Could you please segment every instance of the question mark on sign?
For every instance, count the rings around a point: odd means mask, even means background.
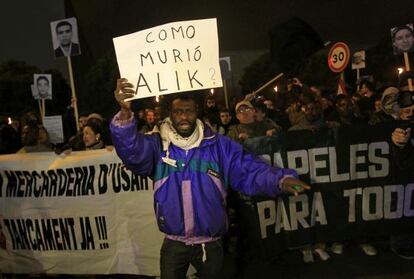
[[[215,83],[215,76],[216,72],[214,68],[210,68],[209,70],[210,76],[211,74],[211,79],[213,82],[214,85]]]

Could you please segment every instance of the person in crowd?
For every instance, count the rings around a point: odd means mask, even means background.
[[[375,99],[374,106],[374,110],[375,110],[371,118],[368,123],[370,125],[378,125],[387,122],[391,120],[390,116],[387,115],[382,109],[381,100],[382,102],[382,96],[377,96]]]
[[[85,150],[92,150],[101,149],[105,148],[105,143],[103,139],[104,128],[104,124],[100,119],[91,117],[93,118],[89,118],[86,124],[83,128],[83,140],[85,148]]]
[[[302,98],[302,110],[305,116],[300,122],[295,125],[290,127],[288,131],[303,130],[310,130],[315,131],[326,126],[325,122],[323,118],[322,110],[320,105],[315,99],[313,95],[306,92]]]
[[[366,97],[371,99],[371,98],[375,97],[375,87],[373,83],[368,80],[362,80],[360,84],[360,91],[358,92],[362,97]]]
[[[100,114],[96,113],[92,113],[88,115],[82,115],[79,119],[79,130],[77,134],[69,139],[69,141],[65,144],[56,148],[55,153],[59,155],[63,153],[65,155],[69,155],[73,151],[82,151],[92,149],[84,144],[87,142],[85,141],[85,128],[88,124],[92,123],[88,129],[86,129],[89,133],[86,138],[89,145],[93,141],[92,132],[97,132],[97,130],[90,131],[93,127],[99,128],[99,141],[93,142],[92,144],[97,144],[95,148],[91,148],[93,149],[98,149],[106,147],[108,151],[112,151],[112,143],[107,122]],[[95,145],[92,146],[95,147]]]
[[[414,154],[413,137],[414,103],[412,97],[413,92],[403,92],[399,91],[400,96],[405,95],[406,98],[399,98],[399,106],[398,117],[397,119],[401,125],[393,130],[391,137],[391,153],[396,164],[400,171],[399,175],[407,176],[414,179]],[[391,249],[395,254],[404,259],[414,259],[414,234],[412,233],[395,233],[390,235],[390,243]],[[398,89],[394,88],[396,92]]]
[[[49,144],[45,144],[48,142],[48,134],[45,128],[40,128],[40,126],[32,122],[28,122],[22,129],[21,140],[23,147],[16,153],[25,153],[44,152],[48,152],[53,151]],[[39,131],[42,129],[42,132]]]
[[[20,131],[20,122],[19,120],[15,118],[11,118],[11,122],[10,125],[18,134]]]
[[[220,123],[220,116],[219,118],[220,109],[217,104],[216,101],[215,97],[213,95],[209,95],[205,98],[204,105],[204,106],[202,114],[202,120],[211,127],[215,129],[217,129],[217,127]]]
[[[50,88],[49,79],[45,76],[39,76],[38,78],[37,76],[36,82],[37,90],[39,98],[44,99],[49,99],[51,98],[50,93]]]
[[[217,132],[222,135],[227,135],[231,125],[232,125],[232,116],[227,108],[222,108],[220,111],[220,123],[218,127],[218,131]]]
[[[160,105],[156,105],[154,108],[154,116],[156,125],[160,126],[161,122],[165,117],[163,117],[163,113],[162,109]]]
[[[279,93],[281,94],[277,94],[274,101],[270,99],[265,99],[263,102],[267,109],[267,117],[274,121],[277,125],[283,128],[283,130],[287,130],[290,126],[289,118],[288,117],[285,110],[286,110],[287,98],[287,94],[283,94]]]
[[[190,263],[196,268],[200,278],[220,278],[223,261],[222,237],[227,228],[227,222],[225,201],[227,182],[233,188],[247,195],[278,196],[285,192],[297,195],[310,187],[296,178],[297,174],[293,170],[276,168],[271,166],[252,154],[245,153],[242,146],[228,138],[214,133],[197,118],[197,105],[193,96],[186,94],[175,94],[169,106],[170,115],[161,125],[160,134],[144,135],[137,132],[135,126],[136,122],[130,110],[130,102],[123,101],[133,94],[133,85],[125,79],[118,79],[114,96],[122,109],[114,117],[111,123],[111,131],[117,154],[128,168],[138,174],[154,177],[154,200],[158,225],[160,230],[166,234],[161,250],[161,278],[184,278]]]
[[[309,93],[305,93],[305,94],[302,98],[302,109],[304,113],[305,118],[297,124],[289,128],[289,131],[310,130],[314,132],[321,128],[325,128],[327,126],[324,122],[321,106],[316,100],[313,94]],[[301,248],[301,251],[303,255],[303,259],[305,263],[313,262],[314,260],[313,253],[317,254],[324,262],[330,258],[329,254],[325,250],[325,243],[320,242],[313,245],[311,244],[306,245]]]
[[[256,112],[254,106],[248,101],[244,100],[236,104],[236,117],[240,123],[235,125],[231,126],[227,135],[234,140],[241,142],[249,138],[264,136],[271,136],[276,133],[276,129],[271,125],[267,123],[262,123],[260,126],[256,121]]]
[[[101,138],[105,145],[106,146],[112,146],[112,142],[110,133],[109,128],[109,124],[107,120],[101,115],[97,113],[92,113],[88,115],[88,121],[93,118],[99,120],[101,124],[102,130]]]
[[[320,99],[320,103],[323,114],[324,119],[328,119],[329,118],[327,117],[333,113],[335,109],[334,107],[334,103],[332,95],[328,92],[323,92]]]
[[[18,131],[17,131],[10,125],[7,122],[3,121],[4,122],[0,122],[0,155],[5,154],[12,154],[17,152],[21,147],[20,139],[19,136]]]
[[[405,52],[413,52],[414,50],[414,32],[412,28],[412,25],[403,25],[392,29],[391,33],[392,37],[393,46],[394,50],[394,54],[401,54]]]
[[[262,125],[266,127],[268,126],[273,128],[269,134],[268,136],[274,135],[274,134],[282,132],[282,128],[278,125],[272,120],[268,117],[267,116],[267,108],[264,104],[263,102],[255,102],[254,107],[256,112],[255,117],[256,115],[256,121],[257,125]]]
[[[335,106],[336,110],[332,114],[327,117],[327,123],[330,128],[333,128],[341,126],[350,126],[356,124],[361,123],[361,120],[355,116],[353,109],[353,105],[351,100],[346,94],[340,94],[336,96],[335,102]]]
[[[55,52],[55,57],[57,58],[65,56],[72,56],[80,54],[80,46],[72,41],[73,34],[73,30],[72,25],[69,21],[60,21],[56,26],[55,28],[56,36],[59,41],[59,46],[54,50]]]
[[[144,134],[146,133],[159,132],[159,129],[158,129],[156,120],[155,115],[155,111],[152,109],[147,109],[145,112],[145,123],[144,125],[139,132],[143,133]]]
[[[39,145],[41,145],[47,147],[51,150],[54,150],[55,147],[54,144],[51,143],[50,140],[49,134],[47,130],[44,126],[40,125],[39,128],[39,132],[38,139]]]
[[[288,115],[289,122],[291,126],[294,126],[304,120],[305,116],[305,115],[302,109],[302,104],[300,98],[301,94],[289,94],[289,105],[286,110],[286,114]]]

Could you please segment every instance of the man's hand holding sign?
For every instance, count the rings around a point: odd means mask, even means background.
[[[161,250],[161,277],[174,274],[174,278],[184,278],[190,263],[197,269],[200,278],[219,278],[223,261],[222,238],[227,229],[226,205],[227,183],[235,190],[247,195],[258,195],[276,198],[284,193],[299,194],[311,187],[297,179],[298,175],[294,170],[273,167],[255,155],[247,153],[241,145],[224,136],[213,133],[210,128],[197,118],[197,106],[193,94],[176,94],[169,105],[169,115],[160,126],[160,132],[147,135],[137,133],[136,122],[130,109],[130,100],[184,91],[190,91],[221,86],[221,80],[216,80],[215,75],[220,76],[217,41],[212,44],[213,38],[217,38],[216,20],[204,20],[173,23],[131,34],[138,37],[145,47],[140,47],[132,42],[119,42],[118,38],[114,40],[122,78],[117,80],[115,96],[122,110],[112,119],[111,128],[113,140],[117,153],[128,169],[138,174],[154,177],[154,197],[158,227],[166,235]],[[124,56],[128,50],[151,49],[144,54],[133,51],[126,61]],[[187,254],[197,255],[192,259],[188,259]],[[200,51],[198,55],[190,50]]]

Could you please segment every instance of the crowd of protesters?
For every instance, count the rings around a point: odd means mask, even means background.
[[[315,86],[308,86],[301,82],[297,77],[289,82],[286,92],[277,92],[271,96],[256,94],[248,94],[244,97],[239,99],[231,107],[227,108],[218,103],[214,95],[207,95],[203,104],[199,106],[199,118],[215,132],[229,137],[242,144],[246,139],[265,136],[269,137],[295,130],[309,130],[315,132],[320,129],[327,128],[337,128],[343,126],[368,125],[376,125],[397,120],[411,121],[413,117],[414,104],[409,102],[405,107],[391,108],[392,112],[387,111],[387,98],[400,92],[396,86],[377,90],[372,81],[366,80],[360,82],[355,90],[346,94],[339,94],[335,91],[327,91]],[[50,143],[48,133],[42,124],[40,117],[35,113],[28,113],[23,116],[20,121],[14,119],[8,123],[4,122],[0,124],[0,154],[40,152],[54,152],[59,155],[70,156],[71,151],[102,149],[112,150],[111,136],[108,127],[108,121],[97,113],[83,114],[79,117],[79,130],[74,129],[72,107],[63,116],[63,127],[73,127],[65,130],[65,143],[56,145]],[[137,124],[137,131],[146,134],[157,133],[163,120],[165,112],[157,105],[134,111]],[[414,247],[411,243],[414,239],[412,235],[393,235],[391,243],[394,252],[406,259],[414,259]],[[301,249],[304,262],[313,262],[315,254],[324,261],[330,258],[326,243],[310,243]],[[411,129],[404,131],[396,131],[393,135],[392,141],[396,150],[409,150],[408,154],[412,154],[412,145],[407,143],[407,136],[405,132],[411,133]],[[369,239],[359,240],[360,246],[366,255],[372,256],[377,254],[375,246],[371,244]],[[331,243],[329,252],[343,254],[343,243]],[[234,217],[234,209],[229,208],[230,220]],[[400,149],[398,139],[402,138],[404,143]],[[396,243],[402,238],[403,245],[398,247]],[[406,246],[407,238],[410,246]],[[402,152],[403,157],[408,153]]]

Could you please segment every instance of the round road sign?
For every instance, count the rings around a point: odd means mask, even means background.
[[[328,63],[329,67],[332,71],[336,73],[341,72],[345,69],[349,61],[350,57],[350,52],[348,47],[345,43],[341,42],[338,42],[333,45],[329,52],[328,59]]]

